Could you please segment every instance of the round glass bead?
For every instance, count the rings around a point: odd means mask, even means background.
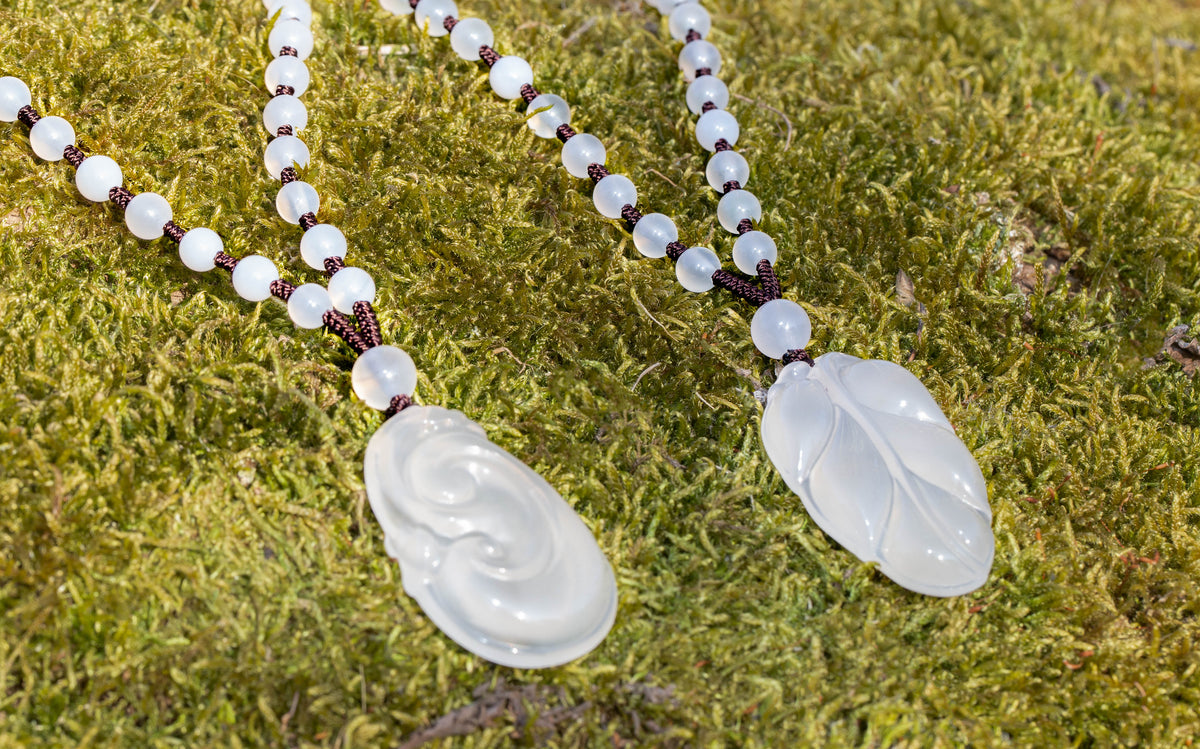
[[[288,167],[297,167],[302,168],[308,165],[310,154],[308,149],[301,139],[293,135],[276,137],[268,144],[264,152],[264,164],[273,178],[280,179],[282,170]]]
[[[164,235],[164,225],[173,219],[173,212],[167,200],[157,193],[148,192],[135,195],[125,209],[125,221],[128,228],[134,235],[143,240],[154,240]]]
[[[370,348],[358,357],[352,369],[352,387],[356,395],[371,408],[382,411],[387,409],[390,405],[392,398],[398,395],[411,395],[414,391],[417,379],[417,371],[414,362],[406,352],[394,346],[382,345]]]
[[[76,141],[75,133],[72,127],[65,119],[55,116],[42,117],[30,130],[29,135],[30,145],[37,156],[48,161],[57,161],[64,158],[64,150],[67,146],[74,145]]]
[[[757,198],[745,190],[734,190],[724,195],[719,202],[717,210],[717,216],[722,226],[731,233],[738,233],[738,223],[744,219],[749,219],[756,223],[760,222],[762,213],[761,206]]]
[[[623,175],[610,174],[599,181],[595,186],[593,192],[593,201],[598,211],[607,218],[613,219],[620,218],[623,206],[627,205],[636,206],[637,198],[637,192],[633,182]]]
[[[554,138],[558,127],[564,124],[569,124],[571,115],[570,107],[565,100],[555,94],[540,94],[531,101],[527,109],[527,113],[537,113],[528,115],[526,123],[535,134],[542,138]]]
[[[679,67],[683,71],[686,81],[693,81],[697,76],[697,70],[708,68],[711,75],[716,76],[721,68],[721,59],[718,49],[712,44],[704,40],[696,40],[685,45],[679,55]]]
[[[719,259],[711,249],[704,247],[691,247],[682,253],[676,263],[676,274],[679,282],[686,290],[694,292],[705,292],[713,288],[712,274],[720,268]]]
[[[292,95],[299,97],[306,91],[310,81],[309,72],[305,64],[297,58],[290,56],[280,56],[268,64],[264,76],[265,83],[269,92],[273,94],[280,85],[288,86],[294,89]]]
[[[284,220],[292,224],[298,224],[301,216],[307,213],[316,214],[319,208],[319,197],[315,189],[307,183],[302,181],[295,181],[283,186],[277,194],[276,203],[277,211]]]
[[[723,139],[731,146],[735,145],[740,134],[740,128],[736,119],[733,115],[726,111],[717,109],[702,114],[696,122],[695,133],[697,140],[702,147],[709,151],[716,151],[716,141]]]
[[[347,252],[347,240],[341,231],[331,224],[317,224],[303,234],[300,245],[301,255],[306,264],[317,270],[325,270],[324,262],[326,258],[333,257],[344,258]]]
[[[298,327],[305,329],[314,329],[322,327],[324,323],[323,319],[324,313],[333,308],[329,294],[325,288],[319,284],[307,283],[294,289],[287,302],[288,315]]]
[[[80,164],[76,172],[75,181],[77,187],[81,194],[87,199],[94,202],[103,202],[108,200],[110,189],[123,185],[123,174],[119,165],[109,157],[101,155],[96,155],[85,158]]]
[[[195,228],[186,232],[179,244],[179,256],[185,266],[194,271],[205,272],[214,269],[216,255],[223,250],[223,242],[217,233],[207,228]]]
[[[725,191],[724,185],[731,181],[737,181],[740,187],[745,187],[748,182],[750,175],[749,166],[745,158],[735,151],[730,150],[715,153],[706,164],[706,178],[712,189],[720,193]]]
[[[811,334],[811,325],[808,315],[802,307],[793,301],[785,299],[776,299],[763,304],[755,313],[751,322],[751,337],[757,349],[766,356],[773,359],[781,359],[788,350],[802,349],[808,344]]]
[[[243,298],[249,301],[256,302],[263,301],[271,296],[270,284],[280,278],[274,262],[263,256],[259,255],[252,255],[240,259],[234,267],[231,280],[236,292]]]
[[[15,121],[20,109],[31,104],[31,93],[27,85],[20,79],[10,76],[0,77],[0,121],[9,122]]]
[[[348,314],[353,314],[353,304],[358,301],[374,302],[376,288],[372,277],[365,270],[355,267],[343,267],[330,278],[328,284],[328,291],[334,307],[339,311]]]
[[[311,7],[302,0],[284,0],[280,2],[272,2],[268,10],[271,15],[279,13],[278,21],[289,20],[296,20],[307,26],[311,25],[313,14]]]
[[[270,99],[263,109],[263,123],[265,128],[272,136],[276,136],[280,127],[287,125],[292,127],[294,133],[304,129],[307,125],[307,111],[305,106],[297,97],[285,94],[276,96]]]
[[[678,230],[673,221],[665,215],[660,213],[652,213],[641,217],[634,227],[632,234],[635,245],[639,252],[648,258],[660,258],[666,255],[666,247],[670,243],[678,240]]]
[[[687,105],[693,114],[700,115],[704,113],[703,107],[706,102],[711,102],[719,109],[725,109],[728,105],[730,95],[727,86],[716,76],[709,75],[696,78],[688,87],[686,94]]]
[[[669,16],[668,21],[669,32],[676,41],[685,41],[689,31],[693,30],[699,33],[701,37],[706,36],[711,28],[711,19],[709,14],[698,2],[685,2],[674,7]]]
[[[414,12],[412,7],[407,0],[379,0],[380,6],[385,10],[394,15],[402,16],[411,14]]]
[[[453,50],[460,58],[470,61],[480,60],[479,50],[481,46],[492,46],[494,42],[494,35],[489,25],[481,19],[477,18],[460,19],[450,33],[450,42]]]
[[[578,178],[588,178],[588,166],[593,163],[604,165],[606,160],[606,149],[598,138],[589,134],[577,134],[564,143],[562,150],[562,160],[564,166],[569,173]]]
[[[735,241],[733,249],[733,259],[737,268],[747,275],[756,275],[758,262],[765,259],[774,264],[777,258],[777,249],[776,244],[770,236],[762,231],[753,230],[739,236]]]
[[[307,24],[298,20],[289,20],[276,21],[268,37],[268,47],[273,56],[279,56],[283,47],[287,46],[296,50],[298,59],[303,60],[308,58],[314,48],[314,37]]]
[[[445,18],[451,16],[457,17],[458,12],[456,4],[451,0],[420,0],[415,9],[415,21],[419,29],[425,30],[430,37],[441,37],[450,33],[445,28],[443,23]]]
[[[521,94],[521,87],[526,84],[532,85],[533,79],[533,72],[531,66],[522,58],[515,56],[504,56],[499,59],[489,72],[489,82],[495,93],[502,98],[512,100],[519,98]]]

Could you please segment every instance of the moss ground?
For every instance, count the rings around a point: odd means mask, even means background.
[[[1064,0],[715,0],[715,27],[767,230],[778,237],[785,294],[804,303],[815,321],[814,349],[901,361],[927,383],[978,459],[989,484],[998,549],[991,581],[974,595],[944,601],[905,593],[816,529],[763,456],[756,395],[775,375],[749,344],[747,308],[720,295],[682,292],[667,263],[640,259],[622,228],[595,215],[586,186],[560,169],[556,144],[534,138],[516,106],[491,98],[483,71],[369,3],[319,2],[307,178],[323,195],[322,216],[346,230],[355,262],[375,274],[385,336],[410,350],[422,371],[419,399],[463,410],[562,491],[591,525],[616,568],[622,597],[616,629],[590,658],[544,673],[495,668],[452,645],[402,593],[362,492],[361,455],[379,418],[348,395],[348,357],[331,336],[296,332],[279,303],[243,304],[220,272],[199,276],[182,267],[168,242],[138,243],[110,207],[88,204],[74,191],[69,166],[35,160],[20,123],[0,128],[0,746],[391,746],[462,732],[439,746],[664,746],[1183,746],[1200,735],[1200,489],[1200,394],[1174,358],[1144,369],[1171,327],[1200,324],[1197,158],[1200,144],[1200,12],[1184,2]],[[236,255],[259,251],[279,259],[291,280],[311,279],[297,254],[298,230],[278,220],[261,158],[266,25],[259,1],[0,2],[0,73],[24,77],[41,112],[68,117],[86,148],[118,159],[133,190],[165,193],[182,225],[216,228]],[[541,87],[576,103],[575,124],[609,143],[609,166],[636,179],[644,207],[675,214],[685,239],[728,256],[665,28],[636,3],[483,1],[460,9],[492,21],[500,50],[529,56]],[[895,292],[898,270],[912,278],[914,303]]]

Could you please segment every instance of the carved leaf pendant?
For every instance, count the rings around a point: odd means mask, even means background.
[[[786,366],[770,390],[762,424],[763,443],[772,462],[821,529],[862,560],[878,562],[881,571],[906,589],[933,596],[962,595],[985,583],[995,554],[986,484],[977,464],[923,384],[903,367],[887,361],[865,360],[839,353],[826,353],[812,367],[800,361]]]
[[[430,406],[411,406],[385,422],[368,443],[364,471],[369,502],[384,531],[386,552],[399,562],[404,588],[443,632],[466,649],[495,663],[520,668],[540,668],[563,664],[587,653],[603,640],[614,622],[617,600],[614,572],[588,528],[554,489],[535,472],[488,439],[483,429],[460,412]]]

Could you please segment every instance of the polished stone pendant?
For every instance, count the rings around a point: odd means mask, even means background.
[[[887,361],[865,360],[839,353],[826,353],[811,366],[801,361],[787,365],[770,389],[762,425],[762,440],[771,461],[820,527],[860,560],[878,562],[880,571],[905,588],[935,597],[966,594],[985,583],[995,553],[986,485],[978,465],[923,384],[903,367]]]
[[[404,589],[443,632],[467,650],[498,664],[522,668],[539,668],[560,665],[586,654],[603,640],[614,622],[617,600],[614,572],[589,529],[554,489],[535,472],[488,439],[483,429],[460,412],[432,406],[410,406],[385,422],[368,443],[365,460],[365,480],[372,509],[384,531],[386,552],[399,562]]]

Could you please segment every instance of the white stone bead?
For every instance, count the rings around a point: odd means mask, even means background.
[[[706,36],[711,28],[711,19],[709,14],[698,2],[686,2],[676,6],[670,13],[668,21],[669,32],[676,41],[685,41],[689,31],[693,30],[699,33],[702,37]]]
[[[673,221],[665,215],[660,213],[651,213],[643,216],[639,219],[632,232],[634,243],[639,252],[648,258],[660,258],[666,255],[666,246],[670,243],[678,240],[678,230]]]
[[[307,24],[297,20],[281,20],[276,22],[268,37],[268,46],[273,56],[279,56],[283,47],[288,46],[296,50],[298,59],[303,60],[308,58],[314,48],[314,37]]]
[[[614,219],[621,217],[621,211],[624,205],[636,206],[637,196],[636,188],[630,179],[622,175],[611,174],[598,181],[593,190],[593,201],[598,211],[607,218]]]
[[[103,202],[109,200],[109,191],[115,187],[120,187],[123,183],[123,174],[119,165],[109,157],[101,155],[96,155],[85,158],[76,171],[75,182],[77,187],[81,194],[87,199],[94,202]]]
[[[735,117],[725,110],[712,110],[701,115],[695,126],[695,133],[697,140],[702,147],[709,151],[716,151],[716,141],[723,139],[731,145],[735,145],[740,134],[740,128]]]
[[[311,7],[302,0],[285,0],[281,2],[277,1],[269,5],[269,13],[272,17],[277,11],[279,15],[277,21],[294,20],[301,22],[307,27],[311,25],[313,14]]]
[[[347,241],[342,232],[334,226],[329,224],[317,224],[303,234],[300,245],[300,250],[303,260],[312,268],[323,271],[325,269],[324,262],[326,258],[333,257],[344,258],[347,252]]]
[[[811,323],[805,310],[795,302],[785,299],[777,299],[768,302],[759,307],[751,320],[751,337],[757,349],[767,357],[780,360],[787,351],[804,348],[809,342],[811,334]]]
[[[691,247],[682,253],[676,263],[675,269],[678,281],[686,290],[694,292],[705,292],[713,288],[714,284],[712,278],[713,273],[720,268],[719,259],[711,249],[704,247]]]
[[[324,313],[333,308],[329,294],[325,288],[319,284],[307,283],[296,288],[289,297],[287,304],[289,316],[298,327],[305,329],[314,329],[322,327],[324,323],[323,319]]]
[[[420,0],[415,9],[415,21],[419,29],[425,30],[430,37],[441,37],[449,33],[444,26],[444,18],[451,16],[457,17],[458,12],[456,4],[451,0]]]
[[[555,94],[540,94],[531,101],[527,109],[527,113],[535,113],[527,118],[526,123],[537,136],[544,138],[555,138],[558,126],[570,123],[571,113],[570,108],[565,100]]]
[[[271,295],[270,286],[272,282],[280,278],[274,262],[263,256],[257,254],[240,259],[235,266],[232,275],[232,283],[238,295],[249,301],[256,302],[268,299]]]
[[[495,93],[502,98],[512,100],[519,98],[521,94],[521,87],[526,84],[533,84],[533,72],[531,66],[522,58],[515,56],[504,56],[499,59],[491,69],[489,75],[489,82]]]
[[[278,95],[270,99],[263,110],[263,123],[265,128],[272,136],[276,136],[280,128],[286,125],[292,127],[295,134],[307,127],[307,111],[305,106],[296,96],[286,95]]]
[[[310,81],[309,72],[305,64],[293,56],[282,56],[276,58],[267,66],[264,77],[265,83],[269,92],[273,95],[279,85],[289,86],[293,88],[293,95],[299,97],[306,91]]]
[[[745,158],[734,150],[717,152],[711,157],[706,166],[706,178],[712,189],[720,193],[724,193],[724,185],[731,181],[737,181],[743,189],[747,184],[750,176],[749,166]]]
[[[407,0],[379,0],[380,6],[385,10],[394,15],[400,16],[412,14],[414,10]]]
[[[289,223],[298,224],[301,216],[307,213],[316,214],[319,208],[319,197],[315,189],[307,183],[302,181],[295,181],[283,186],[277,194],[276,203],[277,210],[282,218]]]
[[[719,52],[715,46],[706,40],[696,40],[685,45],[679,55],[679,67],[683,71],[686,81],[693,81],[697,76],[697,70],[708,68],[712,76],[718,75],[721,68],[721,58]]]
[[[310,155],[307,147],[300,138],[293,136],[281,136],[273,139],[267,146],[264,152],[264,164],[273,178],[280,179],[282,169],[289,167],[297,167],[302,168],[308,165]]]
[[[144,240],[154,240],[164,235],[163,226],[173,219],[173,211],[167,200],[160,195],[152,192],[146,192],[134,196],[125,209],[125,221],[128,228],[134,235]]]
[[[450,41],[452,48],[457,55],[464,60],[473,61],[480,59],[479,50],[483,45],[491,47],[494,43],[494,35],[489,25],[481,19],[477,18],[460,19],[450,34]]]
[[[370,408],[382,411],[389,407],[392,398],[398,395],[411,395],[414,391],[417,379],[417,371],[414,362],[406,352],[394,346],[381,345],[372,347],[358,357],[352,369],[352,387],[356,395]]]
[[[739,236],[733,246],[733,259],[737,268],[747,275],[756,275],[758,262],[765,259],[774,264],[777,258],[777,249],[776,244],[772,238],[764,232],[754,230]]]
[[[65,119],[55,116],[48,116],[40,119],[30,130],[29,138],[32,149],[38,157],[48,161],[57,161],[64,158],[64,150],[67,146],[74,145],[76,140],[73,128]]]
[[[697,78],[689,85],[686,94],[687,105],[693,114],[700,115],[704,113],[703,107],[706,102],[711,102],[719,109],[725,109],[728,105],[730,95],[727,86],[718,78],[714,74]]]
[[[588,166],[593,163],[604,165],[606,160],[606,149],[598,138],[589,134],[577,134],[564,143],[561,154],[564,167],[569,173],[578,178],[588,178]]]
[[[328,286],[329,295],[335,308],[339,311],[348,314],[353,314],[353,304],[358,301],[374,302],[376,287],[372,277],[365,270],[355,267],[343,267],[329,279]]]
[[[223,251],[223,241],[217,233],[207,228],[194,228],[185,233],[179,244],[179,252],[180,258],[184,265],[193,271],[204,272],[212,270],[215,266],[215,258],[217,254]]]
[[[12,122],[17,119],[18,111],[25,106],[31,105],[31,93],[27,85],[20,79],[10,76],[0,77],[0,121]]]
[[[723,196],[718,204],[717,215],[722,226],[731,233],[738,233],[738,223],[744,219],[749,219],[757,224],[761,220],[762,210],[758,199],[752,194],[745,190],[734,190]]]

